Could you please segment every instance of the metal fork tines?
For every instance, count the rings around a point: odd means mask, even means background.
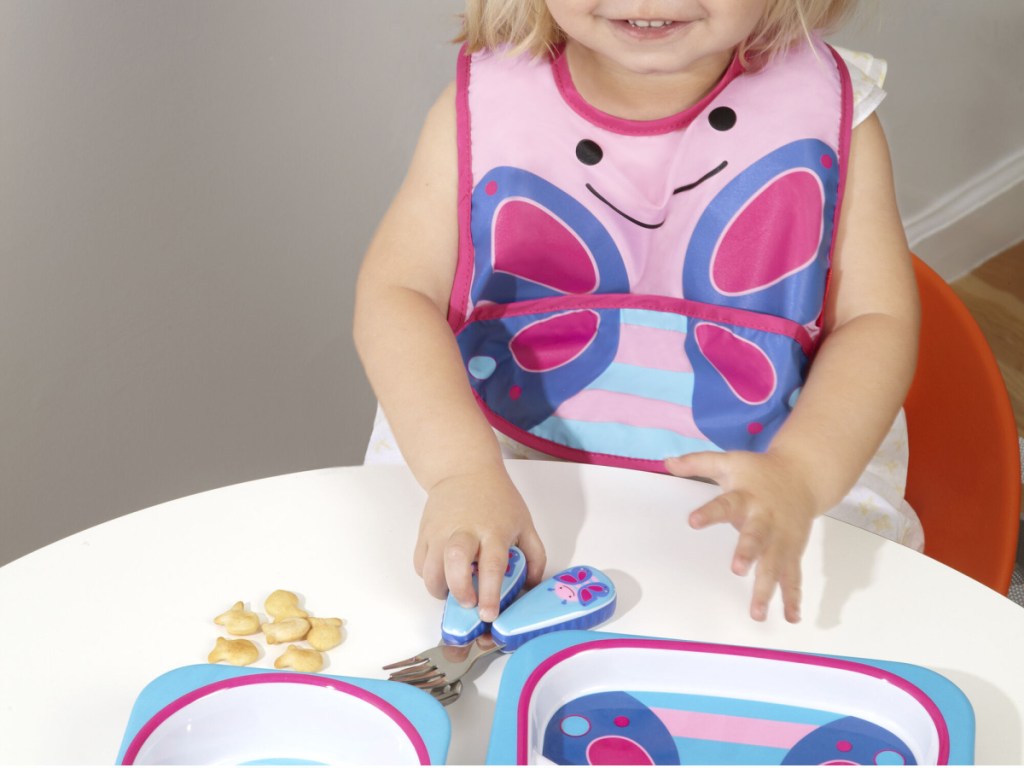
[[[461,681],[457,681],[453,684],[446,684],[433,688],[428,691],[436,700],[444,706],[447,706],[457,700],[461,694],[463,685]]]
[[[453,646],[442,644],[427,649],[413,657],[384,666],[384,670],[393,670],[388,679],[397,682],[407,683],[428,692],[444,704],[453,703],[461,691],[461,679],[479,659],[498,650],[499,646],[493,643],[489,636],[482,636],[472,643],[464,646]]]

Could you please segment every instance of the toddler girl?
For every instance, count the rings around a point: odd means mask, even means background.
[[[787,621],[800,620],[801,559],[815,516],[828,513],[919,548],[924,544],[918,519],[902,501],[907,439],[900,409],[914,370],[917,326],[916,288],[895,199],[887,146],[874,109],[881,99],[882,62],[837,53],[817,36],[847,13],[854,0],[469,0],[455,81],[431,108],[406,179],[370,245],[357,285],[356,344],[381,405],[368,459],[396,444],[427,495],[413,562],[434,596],[448,592],[493,620],[508,546],[518,543],[529,563],[528,584],[541,580],[546,558],[528,509],[503,467],[503,456],[554,457],[712,479],[723,493],[688,517],[695,529],[727,521],[740,531],[731,569],[741,576],[754,569],[751,617],[762,621],[777,586]],[[471,581],[471,562],[478,561],[478,596]]]

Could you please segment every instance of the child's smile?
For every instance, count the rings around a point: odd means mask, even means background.
[[[627,19],[614,21],[614,25],[624,34],[636,40],[660,40],[668,37],[682,30],[687,26],[687,22],[676,20],[652,19]]]

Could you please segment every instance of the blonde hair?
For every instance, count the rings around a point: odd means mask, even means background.
[[[787,48],[801,38],[808,38],[812,33],[833,31],[854,11],[858,0],[769,0],[764,15],[748,39],[740,47],[740,57],[744,63],[765,61]]]
[[[510,46],[515,53],[526,51],[536,56],[546,55],[564,40],[564,35],[548,11],[545,0],[466,0],[466,10],[462,17],[463,29],[454,42],[464,42],[470,53],[485,49],[495,49],[502,46]]]
[[[516,53],[528,52],[536,56],[546,55],[566,40],[548,11],[545,0],[467,0],[462,30],[455,42],[464,42],[470,52],[508,46]],[[858,0],[768,0],[765,13],[749,38],[739,47],[740,58],[748,65],[763,62],[785,49],[798,39],[814,32],[832,31],[851,13]]]

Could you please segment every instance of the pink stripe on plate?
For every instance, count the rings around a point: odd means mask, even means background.
[[[559,406],[554,415],[561,418],[591,422],[612,422],[634,427],[666,429],[688,437],[707,439],[696,426],[691,409],[687,407],[634,395],[602,390],[583,390]],[[613,414],[617,414],[619,418],[609,418]]]
[[[675,331],[623,323],[620,328],[620,340],[615,362],[639,366],[654,369],[686,373],[693,372],[684,348],[685,334]]]
[[[789,749],[818,726],[813,725],[735,716],[676,710],[668,708],[652,708],[652,712],[661,720],[673,737],[709,740],[774,748]]]

